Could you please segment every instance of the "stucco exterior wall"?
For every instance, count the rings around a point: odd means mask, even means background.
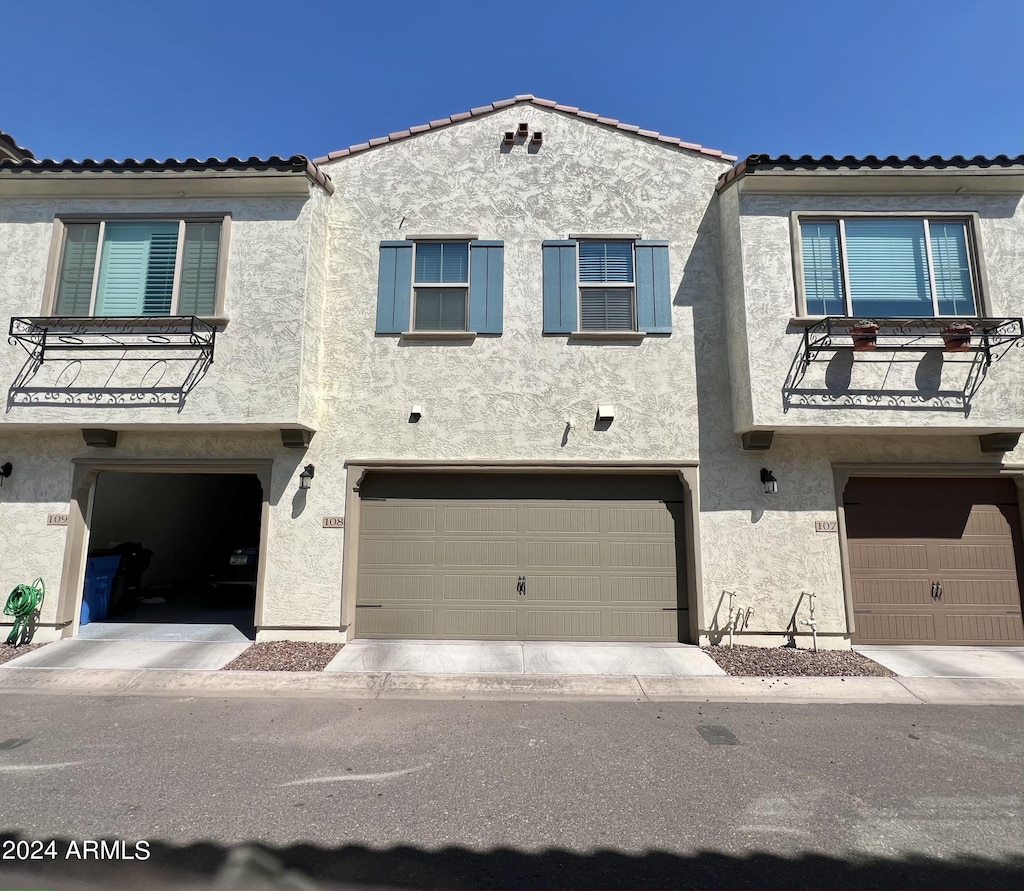
[[[304,344],[316,343],[315,338],[303,337],[308,252],[312,244],[314,203],[294,197],[222,199],[52,200],[6,199],[0,202],[0,318],[40,315],[43,306],[54,219],[64,214],[152,214],[225,213],[231,216],[224,312],[230,321],[218,331],[214,362],[181,405],[146,405],[145,387],[159,379],[162,386],[177,385],[184,377],[190,364],[170,362],[161,373],[161,360],[180,354],[161,350],[142,354],[153,362],[51,360],[44,363],[27,383],[34,387],[53,388],[53,398],[42,397],[30,404],[13,404],[16,395],[8,392],[0,425],[48,425],[69,423],[84,426],[235,424],[307,424],[312,420],[313,396],[300,397]],[[24,350],[7,342],[0,351],[0,379],[9,389],[28,359]],[[69,405],[61,392],[68,381],[94,392]],[[112,401],[104,396],[110,386],[139,387],[140,395]],[[317,321],[317,303],[311,323]],[[314,275],[311,282],[322,290]]]
[[[743,192],[742,181],[725,192],[738,192],[743,268],[743,292],[729,291],[730,314],[743,314],[748,335],[746,346],[749,383],[749,413],[737,414],[737,429],[799,429],[822,432],[839,429],[916,429],[975,432],[1024,426],[1024,383],[1021,351],[1008,346],[995,351],[1006,355],[991,365],[974,389],[971,374],[980,374],[980,354],[945,354],[940,351],[857,354],[847,350],[821,354],[789,393],[783,390],[800,350],[803,327],[788,322],[798,314],[791,223],[791,212],[952,212],[979,215],[978,243],[988,282],[986,314],[998,317],[1020,317],[1024,312],[1019,286],[1022,269],[1020,245],[1024,239],[1024,203],[1019,195],[996,195],[778,196]]]
[[[55,622],[69,526],[47,526],[47,514],[70,512],[76,463],[119,462],[130,472],[134,460],[181,463],[226,460],[272,462],[270,474],[269,511],[266,530],[268,559],[264,563],[264,602],[259,624],[270,626],[338,627],[340,611],[340,539],[336,531],[321,528],[323,489],[299,493],[298,476],[305,458],[301,451],[284,449],[276,432],[237,434],[222,432],[188,433],[131,431],[122,433],[116,450],[84,447],[77,429],[62,431],[12,431],[3,436],[2,457],[13,464],[13,473],[0,490],[0,590],[6,595],[14,586],[43,576],[48,590],[40,621],[45,626]],[[37,640],[46,640],[59,634],[44,626]],[[161,505],[152,505],[159,514]]]

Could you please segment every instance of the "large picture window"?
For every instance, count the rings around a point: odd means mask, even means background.
[[[53,312],[63,316],[146,316],[211,315],[216,312],[222,221],[190,221],[176,220],[65,222],[61,264]]]
[[[801,218],[800,229],[805,312],[809,315],[880,318],[970,316],[979,315],[977,280],[972,261],[972,242],[968,220],[953,218],[848,217],[844,218]]]

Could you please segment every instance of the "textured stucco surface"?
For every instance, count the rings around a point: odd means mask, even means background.
[[[32,404],[10,404],[14,394],[8,393],[0,425],[75,423],[85,426],[114,426],[132,424],[189,425],[209,423],[242,424],[308,424],[313,397],[299,397],[304,362],[312,367],[315,360],[302,358],[303,346],[316,338],[303,338],[307,282],[322,292],[322,276],[307,270],[307,251],[318,246],[312,238],[314,207],[323,207],[318,189],[317,197],[311,201],[293,198],[158,199],[71,199],[65,200],[15,199],[0,201],[0,317],[35,316],[42,313],[54,219],[63,215],[230,213],[231,219],[224,311],[230,322],[218,333],[214,363],[181,405],[146,405],[145,387],[158,380],[162,386],[178,385],[184,378],[190,364],[171,361],[164,370],[160,362],[174,354],[160,350],[137,355],[153,361],[117,363],[113,358],[80,363],[68,357],[45,362],[27,383],[55,391]],[[0,380],[9,389],[27,360],[24,350],[7,343],[0,352]],[[75,405],[65,405],[58,394],[68,381],[97,395],[83,395]],[[138,396],[127,396],[113,404],[104,396],[112,386],[139,388]],[[320,302],[313,304],[313,321],[318,318]],[[322,268],[322,250],[316,262]]]
[[[321,528],[321,516],[325,512],[317,488],[298,495],[298,478],[304,453],[283,449],[276,432],[241,434],[226,432],[122,432],[116,450],[85,448],[78,430],[45,434],[28,431],[5,434],[2,443],[3,458],[13,464],[15,471],[0,490],[0,592],[42,575],[48,592],[41,618],[43,624],[55,621],[58,592],[68,527],[46,526],[48,513],[67,513],[72,496],[73,460],[106,462],[136,459],[187,461],[230,459],[241,461],[273,460],[269,497],[270,513],[266,532],[270,558],[265,565],[263,625],[337,626],[340,612],[340,593],[336,564],[331,558],[336,550],[340,562],[340,540],[334,531]]]
[[[1019,195],[776,196],[746,193],[734,187],[726,192],[739,193],[739,218],[742,242],[743,290],[729,290],[730,316],[742,314],[749,335],[746,361],[737,350],[733,358],[749,378],[749,400],[736,396],[744,412],[736,417],[737,431],[754,428],[851,429],[869,427],[946,429],[964,431],[1024,427],[1023,352],[1014,348],[1002,348],[1007,354],[993,364],[970,399],[963,399],[976,353],[955,355],[939,352],[863,353],[856,356],[849,350],[823,354],[808,369],[786,409],[783,387],[800,347],[803,328],[787,324],[797,312],[790,216],[794,212],[949,212],[979,215],[978,245],[988,278],[988,315],[1018,317],[1024,312],[1018,288],[1024,268],[1020,246],[1024,238],[1024,203]]]

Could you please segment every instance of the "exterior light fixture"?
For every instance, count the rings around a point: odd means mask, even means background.
[[[11,462],[8,461],[0,465],[0,487],[2,487],[4,479],[11,476],[12,470],[13,468]]]
[[[772,472],[765,468],[762,468],[760,472],[760,479],[764,487],[765,494],[777,494],[778,490],[778,483]]]
[[[315,474],[315,469],[313,464],[307,464],[299,476],[300,490],[304,491],[310,489],[310,484]]]

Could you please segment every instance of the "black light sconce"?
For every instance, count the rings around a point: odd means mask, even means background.
[[[13,469],[11,462],[8,461],[0,465],[0,487],[2,487],[4,479],[10,477]]]
[[[315,474],[315,469],[313,464],[307,464],[299,476],[299,483],[300,490],[304,491],[309,489],[312,480]]]
[[[777,494],[778,490],[778,483],[772,472],[765,468],[762,468],[760,472],[760,479],[764,487],[765,494]]]

